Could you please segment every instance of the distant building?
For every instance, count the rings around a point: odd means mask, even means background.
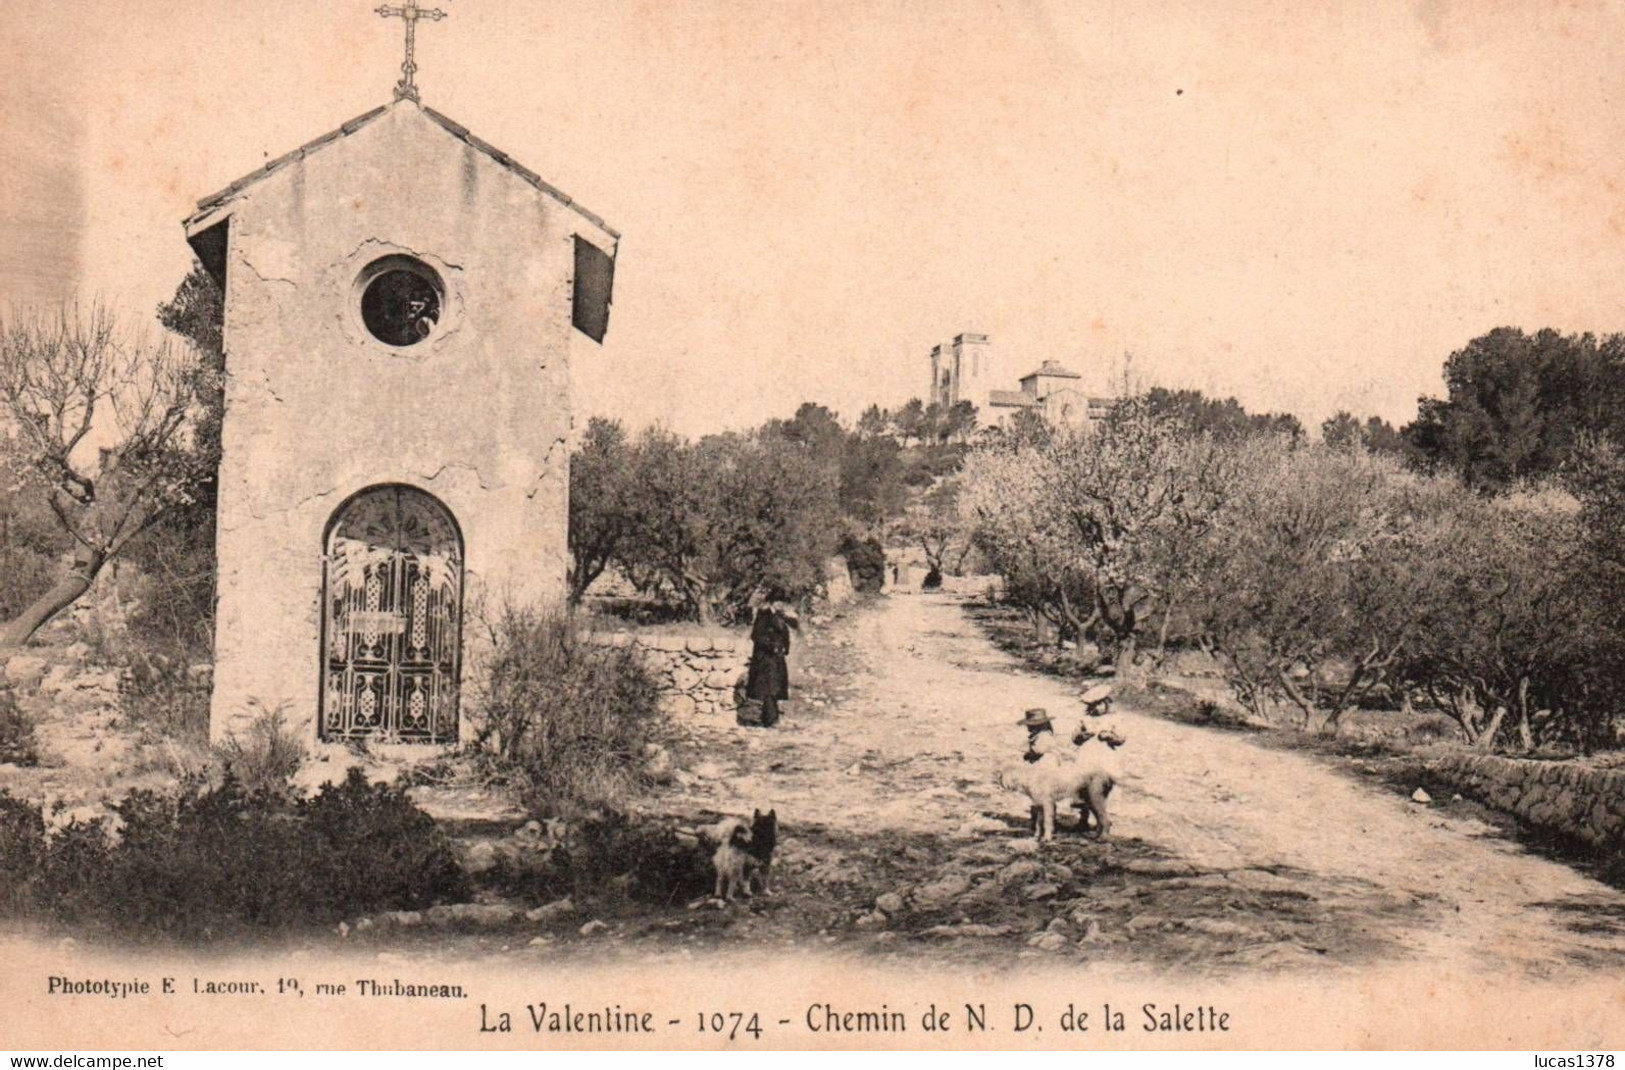
[[[1019,390],[1003,389],[1012,379],[986,334],[962,333],[947,345],[934,346],[931,352],[931,387],[927,399],[945,409],[967,399],[976,407],[981,426],[1002,426],[1017,410],[1035,410],[1054,425],[1078,425],[1104,418],[1115,398],[1093,395],[1082,388],[1083,376],[1053,360],[1044,360],[1037,369],[1018,379]]]
[[[1005,381],[1002,368],[995,367],[995,356],[986,334],[962,333],[947,345],[934,346],[931,352],[931,388],[928,399],[946,410],[962,400],[969,400],[980,411],[987,411],[994,386]]]

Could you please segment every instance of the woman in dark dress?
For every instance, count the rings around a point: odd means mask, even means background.
[[[798,623],[781,602],[773,601],[756,610],[751,636],[752,648],[746,697],[761,703],[761,723],[763,727],[773,727],[779,718],[779,703],[789,698],[789,687],[787,657],[790,650],[790,632]]]

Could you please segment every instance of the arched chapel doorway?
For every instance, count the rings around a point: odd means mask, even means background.
[[[366,738],[387,742],[454,742],[457,736],[463,548],[462,534],[449,510],[433,496],[414,487],[394,484],[372,487],[353,496],[335,510],[324,537],[321,736],[331,740]]]

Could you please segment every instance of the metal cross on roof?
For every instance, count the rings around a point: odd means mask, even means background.
[[[437,8],[425,9],[419,7],[416,0],[405,0],[400,6],[381,5],[374,10],[382,17],[401,17],[405,24],[405,61],[402,66],[403,77],[395,87],[395,99],[409,98],[415,101],[420,100],[414,77],[417,67],[414,60],[415,48],[415,23],[421,18],[437,21],[446,17],[447,13]]]

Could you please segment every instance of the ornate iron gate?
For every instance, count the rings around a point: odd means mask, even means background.
[[[415,742],[452,742],[457,735],[463,545],[451,513],[435,498],[410,486],[388,485],[361,492],[339,508],[330,522],[324,551],[322,738]]]

